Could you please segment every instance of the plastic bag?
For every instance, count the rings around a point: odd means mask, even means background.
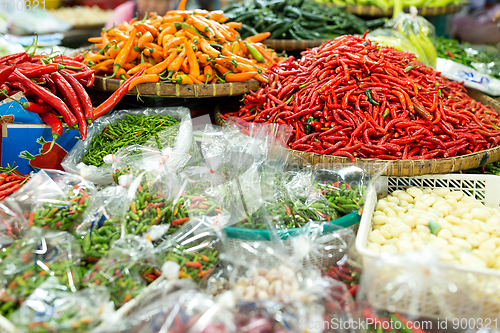
[[[472,292],[467,287],[472,281],[472,274],[466,274],[461,270],[441,266],[434,249],[422,247],[420,251],[414,251],[402,254],[393,254],[386,252],[377,257],[364,261],[364,267],[358,294],[359,299],[369,302],[376,309],[382,309],[391,312],[397,311],[412,316],[423,316],[453,319],[454,318],[479,318],[482,312],[481,305],[484,301],[484,287],[480,287],[482,292]]]
[[[37,173],[19,190],[6,199],[10,205],[18,204],[29,221],[29,226],[39,227],[45,229],[62,230],[67,231],[75,224],[79,223],[82,219],[82,215],[87,207],[91,196],[95,194],[95,189],[93,185],[82,178],[76,175],[56,170],[42,170]]]
[[[176,280],[180,278],[190,279],[197,283],[205,282],[212,272],[219,259],[219,250],[223,247],[224,239],[217,226],[217,217],[204,217],[194,218],[188,223],[183,226],[173,234],[156,243],[155,252],[158,257],[159,261],[163,263],[162,272],[168,280]]]
[[[40,285],[50,277],[55,277],[72,291],[76,291],[80,284],[80,266],[81,252],[80,247],[73,236],[66,232],[60,232],[44,231],[38,228],[32,228],[23,239],[17,241],[11,245],[10,253],[0,265],[0,285],[4,288],[0,289],[0,298],[4,303],[0,309],[0,314],[5,316],[12,312],[16,305],[32,293],[34,289]]]
[[[30,332],[42,330],[45,332],[65,332],[80,333],[87,332],[98,325],[111,310],[109,305],[109,293],[107,288],[98,286],[91,289],[83,289],[75,293],[62,284],[55,278],[49,278],[42,284],[28,297],[17,311],[11,315],[10,319],[16,326],[19,332]]]
[[[416,55],[419,61],[428,66],[433,67],[436,65],[437,53],[434,46],[435,40],[435,29],[433,25],[423,17],[417,16],[417,12],[416,8],[412,6],[409,14],[401,12],[393,19],[386,23],[387,29],[377,29],[371,32],[367,35],[367,39],[369,39],[384,45],[393,47],[400,51],[405,51],[410,52]]]
[[[179,190],[178,178],[171,169],[178,165],[178,161],[186,161],[190,158],[186,153],[177,155],[171,155],[159,150],[136,145],[123,148],[115,154],[113,165],[113,178],[120,183],[130,183],[127,192],[127,207],[122,218],[123,224],[122,235],[131,234],[141,235],[146,232],[150,240],[157,240],[165,234],[174,232],[176,228],[171,226],[173,206],[173,201]]]
[[[15,9],[9,13],[7,21],[9,32],[15,35],[30,35],[34,33],[41,35],[59,32],[64,32],[71,29],[71,24],[61,20],[56,19],[55,17],[46,12],[40,2],[40,8],[36,9],[39,6],[34,6],[32,10],[24,10],[18,11],[16,5],[6,6],[8,10]],[[25,9],[23,4],[23,9]]]
[[[120,148],[127,145],[127,137],[123,136],[122,141],[116,142],[117,138],[113,137],[112,130],[109,125],[124,121],[131,122],[134,120],[135,128],[139,131],[149,130],[150,135],[139,134],[140,138],[136,144],[142,144],[148,142],[159,142],[163,147],[155,147],[163,150],[168,142],[161,142],[157,133],[161,131],[162,125],[158,128],[142,128],[144,120],[141,116],[151,116],[154,121],[161,122],[157,116],[170,117],[180,122],[179,133],[175,141],[180,143],[189,142],[189,148],[192,142],[192,124],[189,109],[182,107],[176,107],[172,108],[127,110],[121,110],[100,118],[94,122],[89,128],[86,141],[79,141],[66,156],[61,165],[67,171],[73,173],[78,174],[97,185],[102,186],[110,185],[113,182],[111,166],[112,158],[106,164],[103,159],[107,155],[115,153]],[[101,138],[108,143],[115,139],[112,150],[107,146],[103,147],[100,141],[95,140],[96,136],[100,140]],[[89,155],[89,149],[99,153],[99,155]],[[91,162],[100,166],[86,164],[82,161]],[[165,140],[170,141],[172,136],[167,136]]]
[[[467,66],[458,63],[454,61],[440,58],[437,58],[437,63],[436,70],[443,73],[441,74],[451,80],[458,81],[463,81],[465,87],[476,89],[492,96],[500,96],[500,80]]]
[[[28,229],[28,221],[25,219],[21,209],[16,202],[10,202],[4,201],[0,203],[0,263],[2,258],[6,255],[6,247],[11,244],[16,240],[21,238],[24,230]]]
[[[124,319],[116,323],[106,325],[97,332],[130,332],[153,333],[161,332],[182,333],[186,332],[195,333],[226,333],[235,332],[232,320],[232,313],[222,304],[217,303],[212,297],[204,293],[191,283],[171,283],[165,284],[163,281],[134,307],[133,311]]]
[[[101,190],[91,197],[89,206],[84,215],[82,223],[77,226],[73,233],[82,247],[84,259],[88,263],[95,263],[109,251],[109,246],[121,237],[121,219],[127,206],[127,188],[120,186],[111,186]]]
[[[137,236],[128,235],[114,242],[111,246],[109,252],[96,263],[85,275],[82,280],[82,284],[89,288],[97,286],[105,286],[109,288],[111,299],[117,309],[138,295],[141,290],[147,285],[147,281],[142,275],[149,275],[151,269],[157,266],[156,258],[153,252],[153,247],[150,242]]]

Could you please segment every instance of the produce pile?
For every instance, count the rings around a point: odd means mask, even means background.
[[[225,114],[240,117],[243,122],[275,123],[289,125],[293,128],[293,134],[287,145],[292,149],[313,153],[347,157],[354,161],[354,157],[388,159],[419,159],[444,158],[468,154],[497,146],[500,134],[500,118],[492,108],[477,102],[467,95],[465,88],[456,82],[451,82],[432,69],[414,60],[415,56],[407,52],[400,52],[388,47],[382,47],[362,37],[342,36],[317,48],[303,52],[300,60],[290,58],[269,70],[270,83],[244,97],[244,106],[236,113]]]
[[[347,13],[339,7],[326,7],[309,0],[287,0],[278,2],[269,0],[261,1],[254,0],[241,3],[234,3],[223,9],[226,15],[231,21],[241,22],[242,26],[238,28],[243,38],[262,33],[270,32],[269,39],[291,39],[300,40],[323,39],[331,39],[344,34],[362,34],[367,30],[383,25],[387,19],[379,19],[366,22],[352,14]]]
[[[372,5],[376,6],[380,8],[384,11],[388,11],[392,6],[401,8],[406,7],[414,6],[421,7],[442,7],[450,5],[459,4],[464,2],[461,0],[419,0],[415,1],[411,0],[401,0],[394,2],[386,0],[314,0],[321,3],[332,3],[337,6],[354,5]]]
[[[0,167],[0,200],[6,199],[6,197],[20,189],[23,184],[30,179],[30,175],[24,175],[20,173],[16,170],[18,168],[13,166],[7,165],[7,167]]]
[[[368,249],[377,252],[404,252],[417,250],[428,242],[438,250],[439,258],[443,261],[481,268],[500,268],[500,260],[496,235],[500,232],[500,212],[496,209],[484,206],[479,200],[466,195],[461,191],[451,191],[446,188],[438,188],[433,190],[411,187],[404,191],[396,191],[378,201],[373,220],[374,227],[369,237]]]
[[[129,90],[137,84],[147,82],[162,82],[184,84],[199,84],[247,81],[252,79],[267,82],[266,70],[272,65],[281,60],[274,51],[260,43],[268,34],[256,35],[243,40],[235,29],[241,27],[241,23],[231,22],[225,23],[228,19],[221,10],[210,12],[202,10],[184,11],[185,1],[180,3],[179,10],[171,10],[164,16],[153,16],[139,21],[133,20],[108,30],[104,30],[99,37],[89,39],[101,51],[85,53],[84,63],[99,74],[109,78],[126,79],[145,68],[145,74],[132,81]]]
[[[475,69],[481,73],[490,75],[500,80],[500,61],[499,63],[500,52],[496,47],[487,45],[475,45],[465,42],[460,42],[457,40],[449,39],[442,37],[438,37],[436,40],[436,48],[438,57],[451,60]]]
[[[91,7],[87,6],[61,7],[57,9],[53,9],[49,10],[50,14],[59,20],[67,22],[71,24],[73,28],[78,27],[82,27],[96,25],[103,25],[111,18],[113,11],[111,10],[104,10],[100,8],[96,5]]]

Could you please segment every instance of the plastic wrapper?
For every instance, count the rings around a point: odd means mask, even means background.
[[[18,191],[7,198],[7,202],[12,205],[17,203],[28,220],[29,226],[38,227],[46,229],[61,230],[69,230],[72,226],[82,221],[82,215],[86,209],[90,200],[90,196],[95,193],[95,188],[91,183],[76,175],[56,170],[42,170],[36,174]]]
[[[340,327],[336,328],[329,326],[333,319],[340,321],[348,321],[353,318],[354,306],[352,296],[343,284],[326,276],[321,276],[321,272],[318,268],[312,267],[304,269],[298,262],[294,256],[289,257],[281,246],[270,245],[259,242],[240,242],[241,249],[220,255],[223,261],[228,264],[227,273],[229,279],[229,284],[240,307],[240,315],[242,324],[238,325],[243,332],[244,327],[257,320],[266,322],[265,318],[269,316],[275,320],[267,319],[267,323],[261,323],[271,332],[287,327],[292,331],[303,331],[305,323],[328,323],[327,327],[323,327],[316,332],[346,332],[351,330]],[[302,243],[308,246],[298,246],[297,250],[313,253],[316,248],[322,245],[333,253],[350,247],[346,244],[341,244],[334,251],[332,246],[325,247],[318,235],[325,230],[316,228],[316,232],[303,233]],[[263,312],[259,311],[252,316],[252,310],[260,308]],[[348,233],[353,239],[353,233],[349,229]],[[334,237],[341,238],[341,232]],[[292,244],[298,245],[298,243],[292,240]],[[264,332],[268,330],[258,330]]]
[[[96,286],[104,286],[108,287],[111,299],[117,309],[135,297],[147,285],[147,281],[144,276],[149,275],[152,269],[157,266],[156,257],[153,252],[153,247],[149,241],[137,236],[128,235],[114,242],[111,246],[109,252],[96,263],[85,275],[82,280],[82,283],[85,287],[92,288]]]
[[[104,287],[97,287],[90,289],[85,289],[74,292],[54,278],[50,278],[33,291],[16,312],[11,315],[10,319],[16,326],[19,332],[27,332],[82,333],[87,332],[98,325],[102,320],[106,314],[110,313],[109,291]]]
[[[86,141],[79,141],[67,155],[61,164],[66,171],[73,173],[78,174],[97,185],[102,186],[110,185],[113,181],[111,168],[112,158],[103,160],[104,157],[114,153],[120,148],[127,145],[125,137],[111,148],[107,146],[102,147],[102,143],[93,139],[103,133],[110,124],[114,124],[124,120],[129,117],[150,116],[169,116],[181,123],[175,128],[179,130],[176,139],[172,141],[172,133],[168,131],[165,133],[164,142],[161,142],[159,132],[154,129],[147,129],[156,134],[144,138],[143,143],[148,143],[158,149],[165,149],[167,145],[178,143],[187,151],[192,147],[192,124],[189,109],[182,107],[175,107],[171,108],[128,110],[121,110],[102,117],[95,121],[89,129]],[[82,162],[90,158],[96,160],[100,166],[88,165]],[[99,151],[99,156],[88,156],[87,152],[91,149]],[[106,132],[104,135],[110,140],[119,140]],[[195,150],[192,155],[197,155]]]
[[[368,34],[366,38],[387,46],[391,46],[400,51],[407,51],[415,54],[420,62],[428,66],[433,67],[436,65],[437,53],[434,46],[435,40],[435,29],[433,25],[423,17],[417,15],[417,9],[412,6],[409,14],[401,12],[393,19],[386,24],[387,29],[376,29]]]
[[[191,283],[170,283],[165,285],[163,281],[147,296],[136,305],[126,318],[115,323],[104,326],[97,331],[98,333],[105,332],[154,333],[161,332],[182,333],[186,332],[195,333],[231,333],[235,331],[230,310],[222,304],[218,303],[210,296],[198,289]]]
[[[5,316],[11,313],[16,307],[22,301],[51,276],[55,277],[72,291],[76,291],[80,284],[80,266],[81,252],[80,247],[73,236],[66,232],[57,232],[47,231],[37,228],[33,228],[24,237],[11,245],[10,252],[0,265],[0,284],[2,288],[0,292],[0,299],[4,302],[0,308],[0,314]]]
[[[433,249],[424,247],[418,251],[414,251],[403,254],[392,254],[384,251],[381,256],[364,261],[363,273],[357,299],[370,303],[374,311],[383,310],[383,316],[388,316],[384,311],[403,313],[412,318],[421,316],[433,318],[438,315],[442,319],[465,318],[479,318],[482,312],[481,299],[484,295],[480,296],[467,289],[473,274],[441,265]],[[360,311],[366,317],[368,313],[362,307]],[[458,304],[467,304],[470,306],[462,306]]]
[[[94,195],[91,198],[88,208],[84,214],[82,223],[76,226],[73,232],[82,248],[84,260],[88,263],[95,263],[109,251],[109,246],[121,237],[121,219],[126,208],[127,196],[127,188],[120,186],[110,186],[99,191]]]
[[[218,221],[216,217],[208,217],[204,216],[199,218],[194,218],[170,236],[163,239],[156,243],[155,252],[158,257],[159,261],[163,263],[162,268],[162,272],[168,280],[186,279],[190,279],[197,283],[205,282],[212,272],[219,259],[219,250],[223,248],[224,238],[217,225]]]
[[[7,247],[11,244],[16,240],[22,238],[22,232],[29,228],[27,219],[25,219],[21,209],[16,202],[8,202],[4,201],[0,203],[0,260],[7,255]]]

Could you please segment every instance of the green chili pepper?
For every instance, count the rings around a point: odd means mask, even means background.
[[[380,103],[374,100],[369,89],[366,89],[365,92],[366,96],[367,96],[370,103],[374,105],[380,105]]]
[[[265,60],[263,56],[256,48],[246,41],[244,43],[250,53],[255,60],[260,63],[264,62]]]

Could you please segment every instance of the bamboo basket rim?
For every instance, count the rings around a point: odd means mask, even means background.
[[[387,17],[393,15],[393,6],[389,7],[386,11],[382,10],[380,7],[373,5],[346,5],[345,8],[346,12],[362,16]],[[465,2],[460,4],[451,4],[446,6],[438,7],[421,7],[423,6],[416,7],[419,15],[424,16],[434,16],[450,14],[456,13],[460,11],[463,7],[470,2]],[[409,13],[411,7],[404,7],[403,10],[404,12]],[[333,5],[326,4],[326,6],[331,6]]]
[[[239,96],[249,92],[257,90],[261,84],[258,80],[253,79],[248,81],[242,82],[211,84],[186,84],[186,85],[170,83],[143,83],[139,84],[125,94],[137,96],[136,95],[148,97],[179,98],[205,98],[218,97]],[[98,90],[108,92],[114,92],[125,82],[124,80],[110,79],[99,76],[96,76],[94,86],[91,88]]]
[[[386,162],[390,163],[389,167],[383,175],[390,176],[416,176],[428,174],[441,174],[450,173],[477,168],[500,159],[500,145],[486,150],[464,155],[446,158],[421,160],[422,159],[391,160],[355,158],[356,162],[367,164]],[[312,165],[326,163],[353,163],[350,159],[345,157],[326,155],[322,155],[314,153],[307,153],[287,148],[290,152],[303,158]],[[490,106],[498,113],[500,113],[500,103],[492,98],[474,89],[468,89],[468,94],[477,101]],[[220,107],[218,104],[215,109],[215,120],[217,125],[223,126],[225,122],[220,111]]]

